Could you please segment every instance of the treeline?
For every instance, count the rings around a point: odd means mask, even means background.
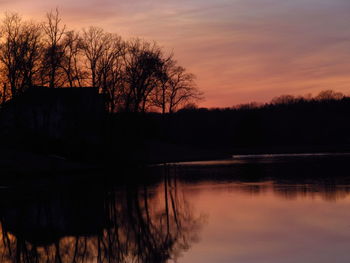
[[[260,108],[269,106],[274,105],[281,105],[286,104],[284,105],[316,101],[339,100],[340,100],[347,97],[345,94],[331,90],[324,90],[320,92],[315,96],[312,96],[312,94],[307,94],[309,95],[303,96],[283,95],[275,97],[268,103],[258,103],[254,102],[245,104],[240,104],[236,106],[232,107],[233,109],[256,108]],[[191,104],[188,106],[186,105],[187,108],[191,108]],[[195,106],[196,105],[192,104],[192,109],[194,105]]]
[[[59,12],[55,10],[47,14],[45,22],[25,21],[17,13],[6,13],[0,27],[0,80],[3,84],[0,88],[0,99],[3,105],[7,100],[15,98],[29,88],[37,86],[46,86],[52,88],[92,86],[98,88],[104,99],[108,112],[126,111],[131,112],[159,111],[163,113],[172,112],[188,102],[195,101],[202,98],[202,94],[196,86],[193,75],[175,61],[173,54],[166,54],[157,43],[138,39],[123,40],[118,34],[105,32],[102,28],[90,27],[79,32],[68,29],[61,19]]]
[[[180,110],[174,114],[164,117],[157,114],[148,116],[159,126],[153,125],[154,129],[149,134],[157,134],[155,137],[170,143],[187,145],[191,145],[201,148],[223,151],[227,153],[285,152],[336,151],[345,151],[350,150],[350,98],[340,93],[329,91],[324,91],[314,97],[296,97],[283,95],[274,99],[270,102],[262,105],[252,104],[242,105],[238,107],[212,109],[191,107]]]

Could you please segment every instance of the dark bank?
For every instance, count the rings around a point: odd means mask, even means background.
[[[34,87],[4,104],[0,112],[0,121],[2,144],[2,159],[4,171],[13,169],[30,171],[51,170],[59,170],[104,168],[109,169],[115,164],[144,164],[229,158],[234,154],[275,153],[349,152],[350,126],[347,120],[350,112],[350,99],[344,96],[340,98],[334,97],[307,99],[302,98],[256,106],[243,106],[236,108],[222,109],[185,108],[173,113],[164,114],[152,112],[124,112],[110,113],[105,110],[103,97],[95,88],[69,88],[53,89],[42,87]],[[17,167],[15,160],[22,164]]]

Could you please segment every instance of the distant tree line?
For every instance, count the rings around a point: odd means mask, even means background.
[[[202,98],[202,94],[198,89],[195,83],[195,76],[179,65],[172,54],[166,54],[157,43],[138,39],[123,40],[119,35],[106,32],[102,29],[97,27],[90,27],[80,32],[68,29],[62,21],[58,10],[47,13],[45,22],[25,21],[17,13],[6,13],[0,27],[0,78],[3,84],[1,88],[0,97],[3,103],[22,94],[26,89],[37,86],[46,86],[52,88],[92,86],[98,88],[104,98],[106,107],[109,112],[125,111],[130,112],[144,112],[150,110],[155,110],[164,113],[176,111],[179,107]]]
[[[200,148],[217,150],[229,153],[283,152],[318,151],[348,151],[350,147],[350,124],[348,120],[350,113],[350,97],[338,92],[326,90],[315,96],[298,96],[284,95],[274,98],[271,102],[263,104],[253,103],[227,108],[199,108],[194,105],[182,109],[171,115],[167,115],[165,119],[158,114],[149,114],[149,118],[153,124],[149,133],[155,139],[160,138],[164,141],[175,144],[190,145]]]
[[[232,109],[249,109],[260,108],[275,105],[286,105],[302,103],[307,102],[318,101],[325,102],[323,101],[340,100],[348,97],[345,94],[331,90],[327,89],[329,90],[324,90],[318,93],[316,96],[312,96],[312,94],[307,94],[306,96],[282,95],[274,97],[270,102],[266,103],[261,103],[253,102],[244,104],[240,104],[236,106],[232,107]],[[196,108],[196,106],[192,103],[193,104],[186,105],[185,109]]]

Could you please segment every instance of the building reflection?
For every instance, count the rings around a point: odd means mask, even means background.
[[[202,221],[200,216],[195,216],[183,193],[178,188],[175,180],[167,177],[163,182],[153,186],[145,185],[127,185],[107,188],[96,186],[78,190],[74,188],[63,191],[47,191],[28,196],[19,197],[12,193],[5,194],[12,200],[1,203],[1,235],[0,250],[1,262],[17,263],[43,262],[165,262],[171,259],[175,260],[197,240]]]

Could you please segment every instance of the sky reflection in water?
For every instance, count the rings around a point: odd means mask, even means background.
[[[194,207],[199,211],[204,211],[207,215],[207,222],[201,233],[201,241],[188,252],[180,262],[317,262],[348,262],[350,258],[348,252],[350,245],[350,212],[348,208],[350,204],[349,187],[340,187],[331,192],[324,188],[311,185],[283,185],[268,182],[257,184],[240,184],[232,183],[218,184],[206,183],[196,187],[188,186],[184,188],[186,193]]]
[[[152,167],[153,173],[161,173],[163,177],[142,184],[74,187],[56,190],[29,191],[20,196],[16,190],[6,189],[1,190],[0,207],[1,235],[0,246],[0,261],[9,263],[54,262],[77,262],[81,263],[100,262],[234,262],[253,263],[257,262],[284,263],[306,262],[310,263],[349,262],[350,232],[350,181],[347,171],[348,155],[334,156],[321,155],[317,156],[279,156],[274,163],[261,157],[247,161],[233,162],[224,161]]]

